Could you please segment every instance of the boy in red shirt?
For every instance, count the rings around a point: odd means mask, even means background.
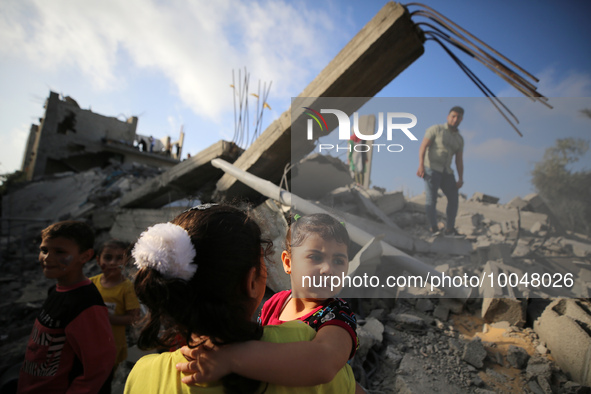
[[[93,257],[94,232],[86,223],[71,221],[62,221],[49,226],[41,232],[42,240],[40,247],[39,260],[46,278],[56,280],[57,284],[49,289],[47,298],[34,324],[19,377],[18,393],[94,393],[98,392],[109,374],[115,361],[116,350],[109,321],[107,309],[98,290],[83,273],[83,265]]]

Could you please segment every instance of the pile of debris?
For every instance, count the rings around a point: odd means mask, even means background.
[[[541,267],[548,272],[572,272],[574,285],[556,294],[552,288],[524,286],[482,286],[459,298],[421,288],[395,288],[379,297],[350,299],[359,318],[360,348],[352,362],[357,378],[370,392],[415,392],[436,391],[475,392],[528,390],[535,393],[563,392],[584,393],[591,384],[591,304],[587,301],[591,275],[591,241],[581,235],[566,232],[559,235],[538,196],[533,195],[502,205],[481,194],[461,199],[457,227],[463,238],[434,237],[427,230],[424,212],[424,194],[407,200],[401,192],[387,192],[379,188],[367,189],[354,184],[345,165],[337,159],[312,155],[301,161],[299,168],[328,173],[327,179],[341,179],[340,184],[331,185],[320,198],[306,202],[345,220],[355,242],[351,266],[361,272],[377,272],[388,266],[397,274],[423,272],[424,267],[452,276],[481,275],[483,271],[510,274]],[[3,232],[0,240],[2,267],[0,348],[4,355],[2,371],[22,360],[30,328],[49,287],[36,262],[39,230],[51,222],[66,219],[86,220],[97,230],[97,243],[112,237],[132,242],[151,224],[169,220],[196,200],[211,201],[222,172],[203,158],[204,152],[165,171],[138,164],[116,164],[79,173],[64,173],[26,184],[3,197]],[[270,293],[289,288],[289,279],[279,264],[279,249],[287,227],[286,213],[291,209],[308,209],[305,205],[286,206],[275,200],[261,197],[254,209],[276,247],[276,257],[268,264]],[[376,242],[391,245],[399,254],[393,256],[382,247],[377,254],[368,252]],[[231,143],[221,143],[211,148],[215,157],[227,156]],[[368,242],[356,242],[355,229],[361,229],[375,238]],[[200,178],[202,187],[189,186],[184,178]],[[98,273],[98,267],[92,263],[87,266],[89,276]],[[446,202],[443,196],[438,207],[442,220]],[[186,198],[183,203],[171,204],[180,194]],[[127,370],[135,360],[129,359]]]
[[[361,345],[353,362],[357,379],[371,392],[463,392],[514,391],[584,393],[591,387],[591,307],[588,301],[591,278],[591,239],[564,231],[538,196],[532,195],[500,206],[494,198],[481,194],[461,199],[457,223],[463,238],[434,237],[425,229],[424,196],[408,199],[401,193],[355,185],[344,163],[335,158],[308,154],[314,150],[314,140],[296,141],[291,137],[306,134],[304,108],[321,108],[321,98],[348,98],[338,105],[350,116],[422,54],[424,39],[404,6],[389,1],[300,94],[297,104],[283,113],[244,151],[232,142],[220,141],[184,161],[166,155],[156,156],[128,145],[136,136],[137,119],[128,119],[125,125],[112,119],[103,119],[71,102],[62,105],[51,95],[42,127],[32,127],[24,164],[29,183],[12,186],[3,197],[0,242],[0,297],[0,347],[3,357],[0,373],[22,361],[28,335],[49,286],[37,265],[38,231],[53,221],[68,219],[86,220],[97,230],[97,244],[110,237],[133,242],[149,225],[170,220],[195,201],[216,202],[238,199],[250,201],[277,249],[268,266],[270,293],[289,288],[289,277],[284,273],[277,255],[287,227],[286,212],[329,212],[345,221],[354,244],[350,275],[413,275],[432,278],[444,273],[451,276],[519,278],[508,285],[422,287],[403,286],[346,293],[359,317]],[[314,139],[324,136],[337,127],[337,120],[332,116]],[[530,273],[541,275],[536,285],[520,280]],[[131,347],[127,370],[133,363],[135,349]],[[445,201],[442,196],[438,210],[443,218]],[[88,264],[89,275],[98,272],[98,267]],[[573,281],[557,283],[555,274]],[[72,169],[72,173],[59,173],[62,168]]]

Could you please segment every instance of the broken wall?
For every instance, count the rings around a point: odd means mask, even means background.
[[[39,127],[32,127],[27,145],[22,168],[29,180],[42,175],[56,173],[74,169],[89,169],[97,164],[91,160],[82,161],[70,159],[71,163],[68,163],[68,159],[90,154],[97,154],[103,151],[103,141],[108,140],[113,140],[132,147],[135,136],[138,121],[136,117],[129,118],[127,122],[123,122],[114,117],[108,117],[94,113],[90,110],[81,109],[75,101],[68,97],[64,100],[60,100],[59,95],[51,91],[45,105],[45,115]]]

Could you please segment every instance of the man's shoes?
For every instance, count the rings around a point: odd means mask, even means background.
[[[432,227],[430,231],[432,236],[439,236],[441,234],[441,230],[438,228],[434,227],[433,229]]]
[[[462,238],[465,236],[458,234],[454,227],[454,229],[445,229],[443,233],[445,237],[454,238]]]

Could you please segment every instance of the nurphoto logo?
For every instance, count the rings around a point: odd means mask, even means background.
[[[359,129],[359,116],[357,112],[353,112],[353,133],[359,140],[366,141],[375,141],[382,137],[384,130],[384,123],[386,123],[386,140],[391,142],[395,131],[401,131],[412,141],[418,141],[409,129],[413,128],[417,123],[417,119],[415,115],[405,112],[387,112],[385,117],[383,112],[378,112],[378,130],[374,133],[363,134]],[[338,139],[342,141],[349,140],[351,127],[349,116],[343,111],[335,109],[320,109],[320,112],[308,107],[302,107],[308,111],[304,113],[310,117],[307,122],[307,140],[313,140],[313,134],[314,124],[316,123],[322,132],[328,129],[327,123],[322,114],[332,114],[336,116],[338,121]],[[374,143],[372,144],[355,144],[354,146],[340,147],[333,144],[318,144],[319,152],[336,149],[336,151],[343,150],[362,152],[366,152],[374,148],[379,152],[384,147],[389,152],[401,152],[404,147],[400,144],[386,144]],[[406,119],[411,121],[406,123],[400,123],[399,119]]]

